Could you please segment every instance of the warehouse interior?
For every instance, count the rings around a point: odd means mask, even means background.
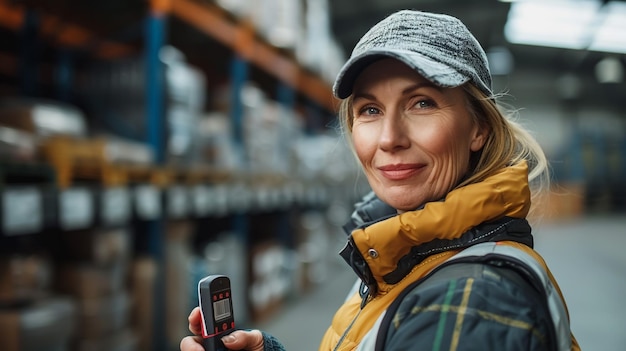
[[[452,14],[462,20],[485,48],[500,101],[516,109],[519,119],[535,134],[551,162],[553,187],[543,220],[555,222],[595,214],[626,214],[626,2],[614,0],[561,0],[553,2],[526,0],[117,0],[92,2],[76,0],[0,0],[0,285],[0,349],[7,351],[56,350],[177,350],[181,338],[189,334],[187,316],[198,303],[197,283],[205,275],[219,273],[231,277],[236,320],[242,328],[270,322],[288,305],[318,289],[332,276],[337,253],[345,238],[341,228],[369,187],[336,123],[337,100],[331,94],[332,81],[361,35],[380,19],[401,8]]]

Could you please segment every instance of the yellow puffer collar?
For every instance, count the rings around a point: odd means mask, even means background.
[[[428,203],[422,209],[408,212],[373,224],[365,228],[354,230],[351,235],[353,242],[366,262],[377,283],[379,292],[383,292],[392,287],[382,279],[385,275],[395,270],[400,259],[409,253],[411,248],[437,239],[455,239],[470,229],[482,223],[504,217],[525,218],[530,208],[530,191],[528,185],[528,173],[526,161],[503,169],[496,174],[479,183],[471,184],[451,191],[446,197],[444,201]]]

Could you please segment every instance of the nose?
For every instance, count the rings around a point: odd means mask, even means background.
[[[388,111],[382,123],[379,139],[379,146],[381,150],[387,151],[391,151],[408,148],[410,144],[410,141],[407,133],[408,129],[406,123],[407,121],[397,112]]]

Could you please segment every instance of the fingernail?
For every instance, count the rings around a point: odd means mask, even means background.
[[[223,337],[222,336],[221,341],[224,343],[232,343],[236,341],[236,338],[232,335],[227,335]]]

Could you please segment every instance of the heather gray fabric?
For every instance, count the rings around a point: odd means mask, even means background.
[[[390,57],[402,61],[427,79],[441,87],[456,87],[470,81],[488,96],[492,96],[490,74],[486,54],[476,39],[462,22],[456,18],[446,15],[407,10],[403,10],[395,13],[384,19],[369,30],[356,45],[349,59],[340,71],[333,87],[333,92],[336,97],[343,99],[351,95],[355,79],[366,66],[381,58]]]

